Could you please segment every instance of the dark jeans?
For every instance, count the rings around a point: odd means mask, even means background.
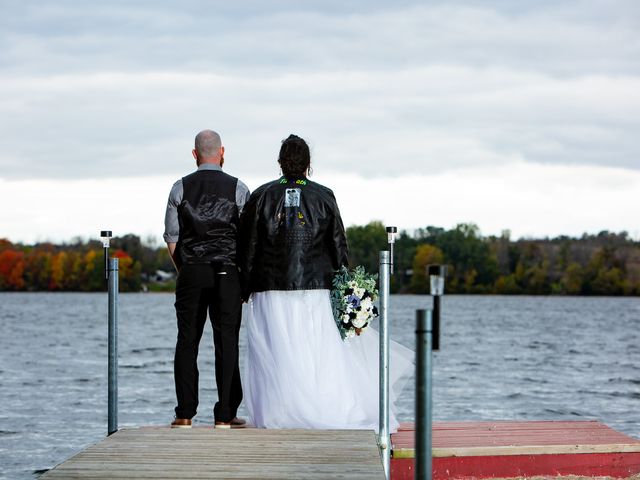
[[[191,419],[196,414],[198,405],[198,387],[199,373],[197,365],[198,348],[206,320],[208,310],[213,329],[213,337],[215,352],[215,371],[218,394],[218,400],[214,408],[214,416],[217,421],[228,422],[235,417],[242,398],[242,391],[238,360],[238,344],[242,305],[237,267],[215,267],[207,264],[195,265],[185,264],[180,269],[177,281],[175,306],[177,315],[178,335],[175,354],[174,371],[177,402],[175,413],[177,418]]]

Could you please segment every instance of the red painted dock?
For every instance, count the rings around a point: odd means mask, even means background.
[[[616,431],[597,421],[496,421],[492,422],[435,422],[433,429],[433,479],[438,479],[510,477],[542,475],[556,476],[561,475],[604,476],[623,478],[640,473],[640,441]],[[391,466],[391,480],[413,480],[414,456],[414,423],[403,423],[398,432],[392,436],[393,452]]]

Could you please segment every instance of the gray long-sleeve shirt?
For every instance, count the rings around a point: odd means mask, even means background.
[[[179,236],[179,225],[177,209],[183,198],[183,188],[182,179],[178,179],[174,184],[170,192],[165,215],[165,229],[163,237],[166,243],[177,243]],[[243,182],[238,179],[236,190],[236,202],[240,214],[251,193],[248,188]],[[198,170],[222,170],[220,166],[213,164],[203,164],[198,167]]]

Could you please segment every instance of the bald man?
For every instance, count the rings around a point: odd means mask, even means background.
[[[215,354],[215,370],[218,398],[214,408],[215,428],[243,427],[245,422],[235,416],[242,399],[242,392],[238,361],[238,342],[242,305],[240,284],[236,262],[236,240],[239,216],[250,192],[244,183],[222,171],[225,150],[218,133],[211,130],[202,130],[195,138],[195,146],[192,152],[198,170],[175,182],[171,190],[166,210],[164,238],[178,273],[175,304],[178,330],[174,364],[174,372],[177,403],[172,428],[190,428],[198,406],[199,374],[197,364],[198,349],[208,311],[213,330]]]

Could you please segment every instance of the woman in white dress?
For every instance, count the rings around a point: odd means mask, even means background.
[[[263,428],[378,429],[378,333],[370,328],[360,336],[343,341],[334,321],[329,294],[334,273],[343,265],[348,265],[348,252],[344,228],[333,191],[308,179],[310,164],[309,148],[302,138],[292,135],[283,141],[278,159],[283,176],[255,190],[243,210],[239,235],[239,264],[243,281],[244,298],[248,300],[248,350],[244,381],[245,401],[251,424]],[[391,427],[394,432],[398,425],[393,404],[412,368],[413,352],[392,341],[391,350]]]

